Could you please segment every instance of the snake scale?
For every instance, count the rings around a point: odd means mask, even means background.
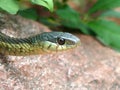
[[[8,36],[0,32],[0,53],[2,53],[6,55],[11,55],[20,56],[31,55],[49,53],[60,51],[67,50],[71,49],[79,45],[80,43],[80,39],[73,35],[69,33],[63,32],[46,32],[33,36],[26,38],[16,38]]]

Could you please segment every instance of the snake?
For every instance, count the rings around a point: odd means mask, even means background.
[[[63,51],[75,48],[76,47],[80,44],[80,39],[74,35],[70,33],[65,32],[61,32],[53,31],[51,32],[45,32],[32,36],[24,38],[20,38],[10,37],[10,36],[5,34],[1,32],[0,33],[0,53],[7,55],[21,56],[30,55],[45,54],[61,51]]]

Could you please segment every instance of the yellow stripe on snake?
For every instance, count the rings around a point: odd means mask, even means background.
[[[0,53],[2,53],[6,55],[15,55],[19,56],[32,55],[39,54],[50,53],[60,51],[66,50],[74,48],[79,45],[80,41],[80,39],[73,35],[69,33],[61,32],[46,32],[33,36],[26,38],[16,38],[10,37],[0,32]]]

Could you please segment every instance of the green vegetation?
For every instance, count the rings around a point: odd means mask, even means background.
[[[0,9],[4,10],[12,14],[16,14],[16,13],[24,17],[39,21],[53,28],[60,26],[70,29],[75,30],[77,30],[83,33],[83,34],[92,35],[93,35],[105,45],[109,46],[117,50],[118,51],[120,51],[120,25],[116,22],[110,19],[111,18],[115,18],[120,19],[120,12],[114,10],[119,7],[120,7],[120,0],[97,0],[95,1],[97,2],[93,3],[94,0],[71,0],[71,1],[75,3],[76,2],[82,5],[78,5],[80,10],[76,10],[71,7],[67,2],[70,1],[70,0],[30,0],[0,0]],[[46,7],[46,8],[42,9],[46,12],[48,12],[47,9],[51,11],[52,13],[49,12],[49,15],[46,16],[38,15],[36,8],[30,7],[22,1],[26,1],[28,2],[32,5],[40,5]],[[54,10],[53,7],[53,1],[54,3]],[[84,11],[81,11],[81,7],[82,9]],[[92,6],[90,5],[93,4]],[[87,8],[86,10],[84,9]],[[85,4],[86,3],[88,4]]]
[[[43,6],[47,8],[51,11],[53,11],[53,0],[0,0],[0,8],[12,14],[16,14],[18,11],[19,10],[23,9],[27,8],[23,5],[26,3],[26,7],[27,5],[26,1],[27,2],[28,2],[32,4],[42,5]],[[23,7],[24,7],[25,8],[23,8]]]

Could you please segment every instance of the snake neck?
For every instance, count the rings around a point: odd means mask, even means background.
[[[41,50],[42,46],[41,47],[40,43],[36,42],[39,40],[35,40],[38,38],[36,37],[22,38],[16,38],[10,37],[2,33],[0,33],[0,52],[7,55],[28,55],[41,53],[40,54],[42,53],[42,48]]]

